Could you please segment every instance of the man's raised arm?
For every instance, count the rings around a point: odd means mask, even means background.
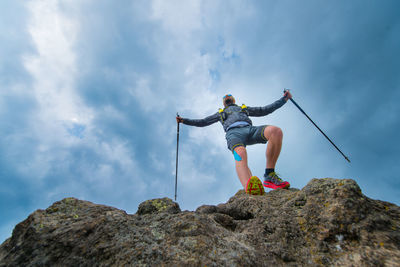
[[[267,105],[263,107],[248,107],[249,116],[264,116],[269,114],[273,112],[277,109],[281,107],[286,103],[288,99],[292,97],[292,96],[288,90],[284,95],[283,97],[271,104]]]
[[[214,123],[219,121],[220,117],[219,113],[218,112],[214,114],[207,117],[203,119],[191,119],[179,117],[176,117],[177,122],[192,126],[203,127],[208,126]]]

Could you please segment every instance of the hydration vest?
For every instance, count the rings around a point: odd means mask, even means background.
[[[226,113],[225,111],[226,108],[222,109],[221,107],[218,112],[219,112],[222,124],[228,117],[227,111]],[[241,105],[241,110],[239,111],[233,111],[236,112],[242,112],[246,114],[248,117],[249,115],[248,110],[246,105],[244,104]]]

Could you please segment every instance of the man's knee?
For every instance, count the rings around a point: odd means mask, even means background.
[[[269,126],[265,128],[264,136],[265,134],[265,136],[268,140],[272,138],[283,138],[283,132],[280,127],[274,126]]]
[[[240,146],[235,148],[234,147],[234,152],[233,152],[235,160],[237,161],[241,161],[244,158],[246,158],[246,153],[247,155],[246,148],[244,146]]]
[[[283,137],[283,132],[281,128],[274,126],[273,132],[274,130],[274,135],[276,135],[278,137]]]

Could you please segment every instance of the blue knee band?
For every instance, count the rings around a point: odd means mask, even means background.
[[[241,161],[242,159],[239,154],[238,155],[236,151],[233,152],[235,160],[237,161]]]

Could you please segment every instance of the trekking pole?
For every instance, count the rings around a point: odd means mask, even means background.
[[[331,140],[314,122],[304,111],[292,98],[290,98],[291,102],[309,119],[313,124],[327,139],[341,154],[350,164],[350,161],[348,157],[344,155],[344,154]],[[290,90],[285,88],[284,91],[284,93],[287,93],[285,92]]]
[[[179,140],[179,122],[177,122],[177,140],[176,157],[176,167],[175,184],[175,200],[176,202],[177,194],[177,185],[178,169],[178,156]],[[177,112],[177,117],[179,117],[179,115]]]

